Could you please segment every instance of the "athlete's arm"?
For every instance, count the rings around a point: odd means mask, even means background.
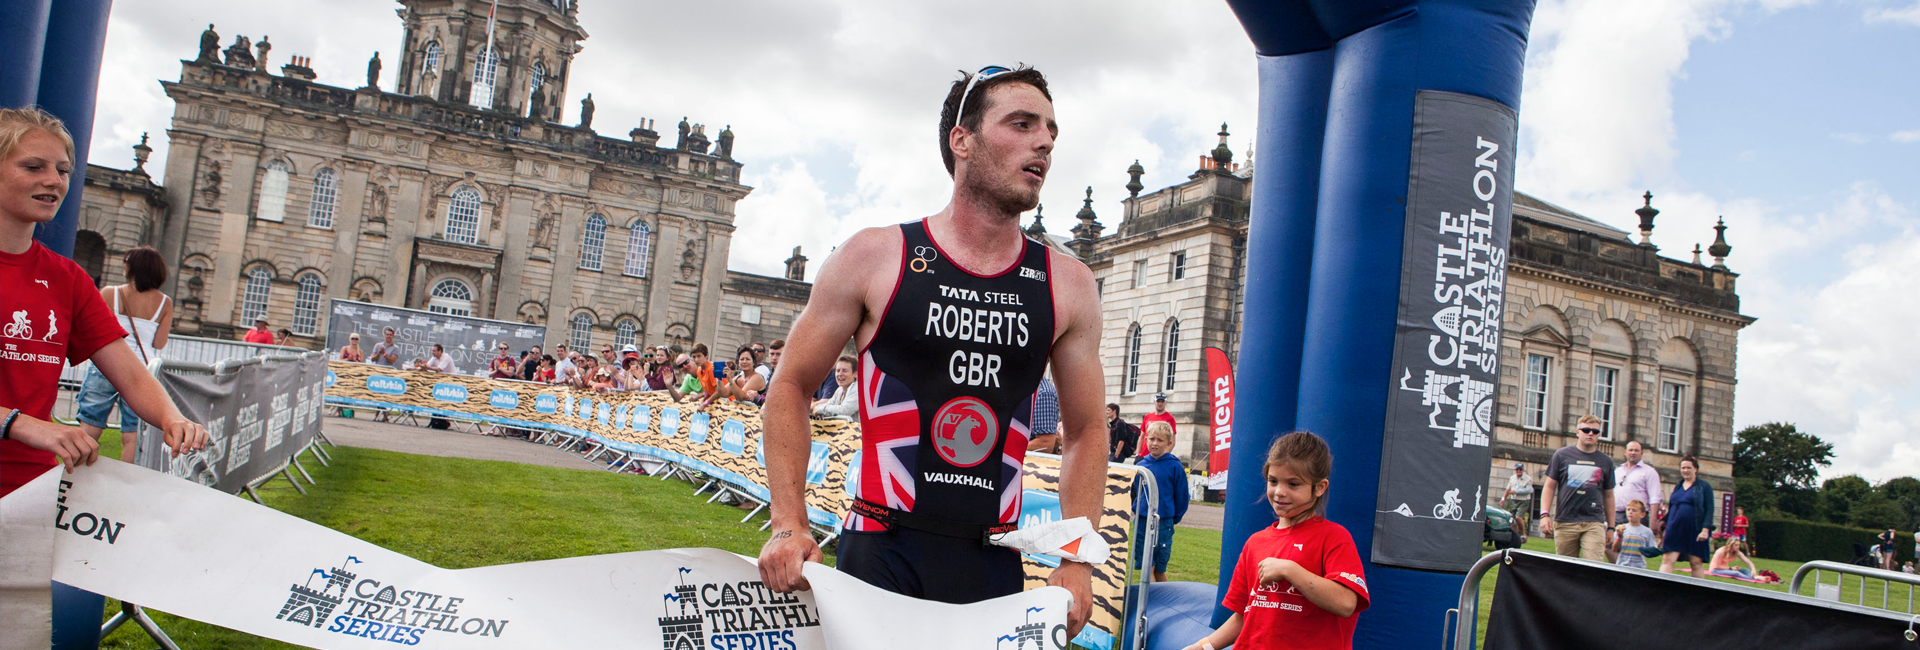
[[[1103,421],[1105,378],[1100,363],[1099,342],[1102,324],[1099,297],[1091,272],[1081,262],[1050,251],[1055,322],[1064,324],[1052,348],[1050,361],[1058,393],[1062,446],[1060,504],[1064,518],[1085,517],[1099,530],[1108,458],[1108,430]],[[1091,566],[1076,562],[1062,562],[1048,581],[1073,591],[1073,608],[1069,615],[1068,639],[1076,636],[1091,613]]]
[[[759,567],[764,584],[780,593],[811,588],[801,574],[804,562],[823,559],[809,529],[804,496],[806,466],[811,446],[810,397],[820,377],[826,375],[865,319],[868,282],[896,268],[879,264],[883,260],[898,258],[899,236],[888,238],[885,229],[867,229],[855,235],[831,254],[822,267],[807,304],[788,335],[784,356],[773,378],[762,413],[767,477],[770,494],[771,536],[760,552]]]

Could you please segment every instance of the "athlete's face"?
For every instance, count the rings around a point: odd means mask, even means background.
[[[957,168],[963,187],[985,203],[1013,218],[1037,205],[1039,194],[1051,164],[1051,154],[1058,131],[1051,102],[1034,86],[1015,83],[990,88],[979,132],[971,134],[959,126],[952,132],[961,135],[950,142],[957,159],[964,160],[964,169]]]
[[[1267,498],[1277,517],[1283,520],[1294,521],[1312,509],[1318,498],[1324,497],[1330,481],[1324,479],[1314,482],[1295,472],[1289,463],[1271,463],[1265,469],[1267,484]]]
[[[12,221],[31,223],[45,223],[53,219],[69,186],[72,163],[63,144],[58,138],[37,129],[22,135],[8,160],[0,161],[0,216]]]

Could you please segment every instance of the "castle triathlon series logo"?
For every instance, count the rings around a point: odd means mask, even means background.
[[[465,598],[406,589],[355,573],[348,568],[364,562],[349,555],[337,568],[311,570],[305,584],[291,584],[289,598],[275,619],[336,633],[415,646],[435,633],[456,634],[471,636],[503,637],[509,621],[477,617],[459,610]],[[317,589],[314,584],[317,577],[326,580]]]
[[[1052,640],[1051,650],[1064,650],[1067,644],[1065,625],[1055,625],[1050,632],[1044,622],[1031,622],[1032,613],[1045,611],[1045,607],[1030,607],[1026,609],[1027,622],[1016,627],[1011,634],[1003,635],[997,638],[995,650],[1024,650],[1030,642],[1034,650],[1049,650],[1048,639]]]
[[[792,594],[778,594],[758,581],[688,584],[687,579],[693,569],[682,567],[677,570],[681,583],[663,597],[663,616],[658,619],[664,650],[798,650],[794,631],[803,628],[820,626],[819,614]]]

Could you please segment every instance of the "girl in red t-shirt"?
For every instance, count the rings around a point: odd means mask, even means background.
[[[1272,445],[1264,469],[1267,480],[1267,498],[1277,517],[1275,525],[1251,536],[1243,546],[1223,606],[1235,612],[1217,631],[1189,646],[1186,650],[1211,650],[1231,645],[1243,650],[1292,649],[1350,649],[1358,613],[1366,609],[1370,601],[1359,556],[1348,530],[1324,518],[1326,495],[1329,488],[1332,456],[1326,442],[1310,432],[1298,431],[1283,436]]]
[[[90,359],[138,417],[164,431],[164,441],[176,454],[205,447],[207,431],[183,417],[131,347],[119,343],[126,335],[90,278],[78,265],[33,240],[35,226],[53,220],[69,187],[73,153],[72,139],[59,120],[37,109],[0,109],[0,288],[0,377],[0,465],[0,497],[64,462],[70,472],[75,465],[91,465],[98,457],[98,442],[78,427],[66,426],[50,421],[63,362],[74,366]]]

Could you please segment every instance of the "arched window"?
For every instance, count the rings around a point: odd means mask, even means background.
[[[1173,391],[1176,375],[1180,329],[1178,321],[1170,321],[1167,326],[1162,387],[1162,391]]]
[[[446,279],[436,284],[430,292],[429,311],[459,316],[471,316],[473,306],[473,292],[466,283],[456,279]]]
[[[256,319],[265,317],[270,293],[271,272],[264,266],[257,266],[249,272],[244,288],[242,304],[242,324],[251,325]]]
[[[1136,392],[1138,387],[1139,367],[1141,352],[1142,338],[1141,327],[1136,324],[1131,326],[1128,338],[1125,366],[1123,394],[1132,394]]]
[[[590,334],[592,319],[586,312],[577,313],[570,319],[569,328],[569,347],[584,353],[589,350],[591,345]]]
[[[462,187],[454,191],[451,197],[446,225],[446,239],[459,243],[477,244],[479,239],[480,203],[479,193],[471,188]]]
[[[428,42],[425,48],[424,63],[422,74],[429,71],[434,73],[437,78],[440,73],[439,68],[441,63],[442,47],[439,42],[437,40]]]
[[[547,71],[542,62],[537,61],[532,65],[529,83],[529,94],[542,87]]]
[[[589,270],[598,271],[602,270],[606,227],[606,220],[603,216],[596,214],[589,217],[586,223],[582,236],[580,255],[579,268]]]
[[[257,204],[257,219],[279,222],[283,221],[291,171],[284,162],[275,161],[269,164],[261,182],[260,197]]]
[[[310,272],[300,275],[297,281],[297,291],[291,327],[293,333],[304,336],[312,336],[316,333],[323,282],[318,274]]]
[[[472,76],[471,105],[478,108],[489,109],[493,107],[498,59],[497,51],[488,47],[476,57],[476,63]]]
[[[322,169],[314,176],[308,226],[329,229],[333,227],[336,198],[337,194],[335,172],[330,169]]]
[[[614,344],[617,346],[631,345],[636,343],[637,327],[637,322],[632,319],[621,319],[616,323]]]
[[[647,276],[647,263],[650,257],[651,233],[647,225],[642,222],[637,222],[631,230],[629,237],[624,268],[625,275],[643,278]]]

